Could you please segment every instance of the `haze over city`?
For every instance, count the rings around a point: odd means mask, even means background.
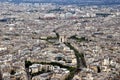
[[[1,1],[7,1],[16,3],[27,2],[36,3],[37,2],[48,3],[52,3],[65,4],[86,4],[84,5],[90,4],[88,5],[93,4],[97,4],[102,5],[102,4],[106,5],[113,4],[119,4],[120,2],[120,0],[0,0]]]
[[[120,80],[120,0],[0,0],[0,80]]]

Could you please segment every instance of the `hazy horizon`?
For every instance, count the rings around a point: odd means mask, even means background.
[[[52,3],[65,4],[97,4],[95,5],[100,4],[106,5],[113,4],[120,4],[120,0],[108,0],[110,1],[106,0],[6,0],[2,1],[4,0],[0,0],[1,1],[3,2],[6,1],[16,3],[26,2],[27,4],[27,2],[30,3]]]

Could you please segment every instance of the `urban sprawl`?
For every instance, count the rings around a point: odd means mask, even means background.
[[[120,80],[120,5],[104,6],[105,5],[99,6],[89,6],[67,5],[59,5],[51,3],[33,3],[35,4],[27,3],[23,3],[17,4],[5,2],[3,4],[1,1],[0,6],[0,80]]]

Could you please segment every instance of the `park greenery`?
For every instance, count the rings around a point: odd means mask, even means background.
[[[74,35],[72,36],[68,39],[73,39],[77,41],[78,42],[87,41],[89,40],[84,37],[80,37],[82,38],[77,37],[77,35]]]

